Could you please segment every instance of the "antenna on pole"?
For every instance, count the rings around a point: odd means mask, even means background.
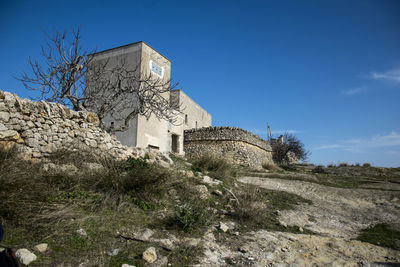
[[[270,126],[267,121],[267,131],[268,141],[270,141],[271,143],[272,137]]]

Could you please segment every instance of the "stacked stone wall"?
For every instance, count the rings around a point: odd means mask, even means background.
[[[239,128],[231,127],[209,127],[205,128],[195,129],[184,131],[184,145],[185,155],[188,157],[197,157],[206,154],[224,158],[233,163],[248,166],[254,168],[261,168],[264,163],[273,164],[272,155],[272,149],[269,143],[258,136],[252,133]]]
[[[0,91],[0,146],[8,146],[17,145],[27,158],[42,158],[47,157],[57,150],[66,149],[92,149],[100,154],[107,155],[117,158],[124,158],[139,153],[136,149],[124,146],[113,137],[98,127],[99,123],[97,115],[89,112],[76,112],[63,105],[41,101],[37,102],[26,99],[19,98],[17,95],[7,92]]]

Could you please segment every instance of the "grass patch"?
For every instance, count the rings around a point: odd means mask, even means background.
[[[298,232],[297,229],[286,228],[280,225],[279,220],[278,222],[276,210],[282,210],[293,209],[297,204],[304,203],[311,204],[311,201],[308,200],[294,194],[264,189],[254,185],[246,184],[247,185],[242,185],[240,190],[234,190],[239,201],[233,202],[233,211],[228,216],[238,222],[241,229],[245,231],[262,229],[283,231]]]
[[[209,175],[213,178],[223,181],[227,181],[234,175],[233,166],[224,159],[209,155],[203,155],[198,158],[192,160],[192,167],[193,171],[205,173]]]
[[[373,227],[363,230],[357,239],[361,241],[366,242],[380,246],[385,247],[391,248],[396,250],[400,250],[400,231],[393,229],[389,226],[385,224],[378,224]]]

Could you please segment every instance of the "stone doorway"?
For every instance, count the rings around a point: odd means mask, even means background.
[[[171,136],[172,140],[171,145],[171,149],[172,153],[177,153],[178,155],[179,151],[179,135],[173,134]]]

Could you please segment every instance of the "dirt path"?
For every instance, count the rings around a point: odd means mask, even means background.
[[[338,237],[347,239],[356,237],[361,230],[378,223],[385,223],[400,228],[400,193],[395,191],[391,191],[360,189],[345,189],[325,186],[309,182],[269,178],[247,177],[243,177],[238,181],[254,184],[267,189],[287,192],[299,195],[312,201],[313,205],[302,204],[296,210],[283,211],[280,213],[279,220],[289,225],[299,226],[325,236],[334,237]]]
[[[378,223],[386,223],[400,230],[400,199],[399,192],[391,191],[359,189],[345,189],[325,186],[309,182],[271,178],[243,177],[238,181],[254,184],[267,189],[287,192],[299,195],[312,201],[311,205],[301,204],[295,210],[281,211],[279,217],[281,223],[298,226],[312,231],[320,235],[295,234],[278,232],[260,231],[244,233],[229,236],[222,242],[204,239],[205,256],[201,261],[201,266],[299,266],[398,266],[400,259],[400,252],[363,242],[352,240],[359,234],[360,230]]]

